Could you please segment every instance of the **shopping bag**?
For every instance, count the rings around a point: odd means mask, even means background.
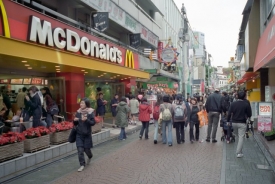
[[[200,125],[200,127],[205,126],[203,125],[208,125],[208,120],[207,113],[204,109],[203,111],[201,111],[197,113],[199,117]]]

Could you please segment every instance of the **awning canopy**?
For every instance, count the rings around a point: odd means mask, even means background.
[[[242,78],[243,79],[241,79],[238,81],[237,82],[238,85],[246,82],[247,81],[257,77],[258,75],[258,73],[256,72],[246,72]]]

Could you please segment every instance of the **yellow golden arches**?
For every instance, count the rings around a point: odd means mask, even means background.
[[[125,67],[131,68],[134,69],[135,68],[134,61],[134,56],[132,52],[132,51],[127,50],[126,52],[125,61]]]
[[[10,31],[8,19],[7,14],[5,9],[4,4],[2,0],[0,0],[0,7],[2,18],[3,25],[4,29],[4,36],[8,38],[10,38]]]

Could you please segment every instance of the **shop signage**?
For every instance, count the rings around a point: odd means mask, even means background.
[[[134,69],[135,67],[134,62],[135,64],[133,52],[129,50],[126,51],[125,62],[125,67],[126,67]]]
[[[104,44],[91,40],[84,36],[80,38],[79,34],[74,31],[67,29],[58,28],[52,29],[51,23],[47,21],[41,21],[40,18],[31,15],[30,20],[30,26],[28,38],[29,41],[35,42],[52,47],[56,47],[60,49],[65,49],[72,52],[76,53],[80,51],[83,55],[90,56],[118,63],[118,64],[122,63],[122,51],[115,47],[109,46],[109,44]]]
[[[9,84],[10,82],[10,80],[8,79],[1,79],[0,82],[0,84]]]
[[[140,46],[141,42],[141,35],[139,34],[130,34],[130,46],[134,48],[138,48]]]
[[[23,83],[23,79],[11,79],[11,84],[22,84]]]
[[[153,46],[157,48],[158,46],[158,36],[156,35],[151,31],[137,21],[131,16],[123,10],[116,4],[110,0],[80,0],[84,3],[91,7],[92,7],[98,11],[103,12],[109,12],[109,18],[118,24],[125,28],[134,33],[141,33],[141,39],[142,39],[153,45]]]
[[[4,29],[4,36],[8,38],[10,38],[10,31],[8,19],[5,7],[2,0],[0,0],[0,12],[2,16],[2,20]]]
[[[150,89],[157,88],[172,88],[170,89],[178,88],[178,84],[174,82],[151,82],[149,83],[143,83],[143,87],[144,89],[148,89],[152,88]]]
[[[166,63],[169,62],[173,62],[175,59],[175,53],[173,49],[171,48],[167,48],[163,49],[161,53],[161,57],[162,61]]]
[[[109,19],[108,12],[98,12],[94,14],[93,15],[93,24],[95,29],[101,32],[106,31],[104,30],[108,29],[109,25]]]
[[[258,131],[267,132],[271,131],[272,129],[272,123],[271,119],[272,120],[271,116],[258,116]]]
[[[24,78],[23,83],[24,84],[31,84],[31,78]]]
[[[264,102],[259,102],[259,116],[272,116],[272,103]]]
[[[41,85],[43,83],[43,79],[41,78],[32,78],[31,84],[34,85]]]

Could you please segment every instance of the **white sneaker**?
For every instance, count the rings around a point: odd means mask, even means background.
[[[84,166],[81,166],[78,170],[78,172],[80,172],[84,170]]]
[[[237,158],[242,158],[243,156],[242,152],[241,154],[240,152],[238,155],[237,153]]]
[[[88,158],[86,164],[87,165],[89,165],[91,161],[92,158]]]

